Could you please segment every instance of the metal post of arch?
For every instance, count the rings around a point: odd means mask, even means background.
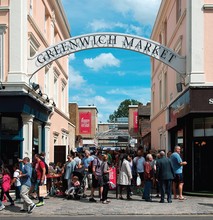
[[[118,33],[94,33],[73,37],[68,39],[51,46],[33,57],[28,59],[28,72],[30,75],[30,80],[34,74],[42,68],[50,63],[55,60],[67,55],[85,50],[91,49],[104,48],[115,48],[128,50],[133,51],[147,55],[156,59],[164,63],[182,75],[186,73],[186,58],[181,56],[174,51],[157,42],[153,41],[149,39],[138,36],[124,34]]]

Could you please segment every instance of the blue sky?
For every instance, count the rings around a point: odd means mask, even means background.
[[[105,48],[106,49],[95,49],[83,51],[70,55],[69,66],[69,102],[75,102],[80,106],[91,105],[95,105],[99,111],[98,116],[98,121],[106,122],[111,114],[116,110],[121,102],[126,99],[135,99],[145,104],[151,100],[150,77],[150,59],[148,56],[131,51],[126,50]],[[152,29],[161,1],[162,0],[62,0],[63,5],[70,25],[71,33],[72,37],[78,36],[83,34],[103,32],[116,32],[135,35],[143,37],[149,38],[151,33]]]

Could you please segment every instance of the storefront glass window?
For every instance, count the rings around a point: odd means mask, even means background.
[[[209,118],[205,118],[205,136],[213,136],[213,117],[207,117]]]
[[[19,129],[18,118],[8,117],[2,117],[2,121],[1,125],[2,123],[1,130],[2,134],[9,135],[18,135],[19,131]]]
[[[193,121],[193,136],[196,137],[203,137],[204,135],[204,119],[202,118],[195,118]]]
[[[213,136],[213,117],[207,117],[205,118],[197,118],[193,120],[193,136],[196,137]]]

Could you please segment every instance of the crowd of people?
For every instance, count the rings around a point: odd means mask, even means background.
[[[110,173],[112,167],[116,167],[117,187],[119,194],[119,199],[123,199],[132,200],[133,193],[141,192],[143,201],[152,202],[152,191],[154,187],[160,200],[160,204],[165,202],[165,194],[167,194],[167,202],[172,203],[172,190],[174,199],[184,200],[183,191],[183,167],[188,163],[182,160],[181,155],[181,146],[176,146],[173,153],[168,151],[167,156],[164,151],[154,154],[149,153],[144,154],[143,149],[139,149],[135,152],[130,152],[122,151],[113,153],[109,152],[96,151],[92,153],[87,149],[82,153],[71,152],[71,154],[67,155],[67,160],[65,164],[57,163],[58,164],[50,163],[48,167],[45,161],[45,153],[35,154],[32,164],[27,156],[22,160],[18,159],[18,163],[13,166],[13,176],[11,176],[9,169],[0,160],[0,164],[2,172],[0,210],[2,210],[6,207],[2,203],[6,196],[9,200],[11,206],[14,206],[15,202],[23,202],[23,207],[19,211],[31,213],[35,207],[39,207],[44,205],[44,197],[41,191],[46,184],[48,186],[47,191],[51,191],[51,185],[57,183],[57,191],[55,193],[68,199],[79,198],[77,194],[81,192],[83,197],[88,197],[90,202],[97,202],[95,195],[95,190],[98,189],[100,202],[104,204],[109,204],[108,192],[110,187]],[[15,191],[15,201],[10,195],[10,190],[12,185],[14,185]],[[53,175],[57,175],[58,179],[53,180]],[[87,195],[90,187],[90,195]],[[38,202],[34,203],[35,198]],[[126,191],[126,197],[123,195]],[[138,191],[134,192],[135,188]]]

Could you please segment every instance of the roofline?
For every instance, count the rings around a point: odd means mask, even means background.
[[[85,108],[84,109],[94,108],[98,109],[97,108],[96,106],[78,106],[78,108],[83,108],[81,109]]]
[[[166,1],[164,0],[162,0],[161,3],[160,7],[158,11],[154,25],[152,29],[152,32],[150,38],[151,39],[153,39],[153,36],[154,32],[153,31],[156,30],[156,25],[157,27],[160,18],[159,17],[159,16],[161,13],[163,9],[165,4],[166,4]]]
[[[129,105],[129,108],[138,108],[138,105]]]
[[[62,15],[64,22],[65,25],[69,33],[69,34],[71,38],[71,31],[70,27],[66,14],[63,6],[61,0],[57,0],[57,1],[59,8],[60,11]]]

